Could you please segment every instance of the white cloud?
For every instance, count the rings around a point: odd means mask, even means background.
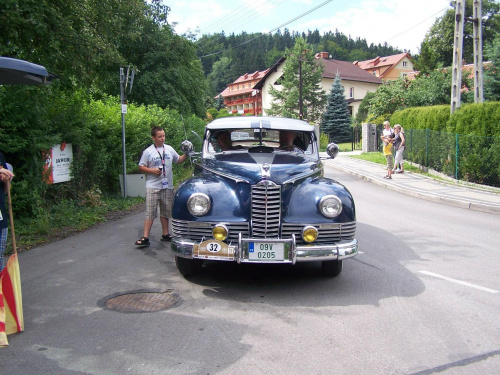
[[[169,23],[177,22],[176,31],[177,33],[181,34],[189,29],[194,31],[198,28],[209,25],[215,22],[215,21],[223,19],[231,10],[223,7],[220,1],[214,0],[207,0],[201,1],[197,0],[195,1],[177,1],[169,5],[171,9],[168,19]]]

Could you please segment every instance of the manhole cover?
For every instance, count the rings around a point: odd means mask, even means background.
[[[172,307],[180,301],[180,297],[171,291],[161,292],[146,292],[142,291],[140,292],[131,292],[112,297],[106,300],[103,307],[114,311],[130,313],[153,312],[164,310]]]

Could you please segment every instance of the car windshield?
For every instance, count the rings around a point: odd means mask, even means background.
[[[233,151],[246,151],[254,147],[261,146],[271,147],[275,152],[294,152],[308,154],[312,154],[313,150],[313,146],[311,142],[311,137],[308,132],[301,132],[289,130],[255,129],[250,128],[248,129],[228,129],[214,130],[207,134],[208,140],[208,152],[212,154]]]

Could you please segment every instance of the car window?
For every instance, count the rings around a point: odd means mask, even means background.
[[[261,145],[274,148],[277,151],[285,151],[281,146],[283,142],[284,133],[293,133],[293,147],[290,151],[299,152],[312,155],[313,151],[310,134],[306,132],[297,132],[281,130],[261,129],[232,129],[214,130],[207,134],[208,140],[208,153],[217,153],[246,150],[252,147]]]

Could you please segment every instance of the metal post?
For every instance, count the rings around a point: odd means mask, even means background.
[[[120,68],[120,93],[121,107],[122,129],[122,147],[123,167],[122,171],[123,175],[123,197],[127,197],[126,190],[126,161],[125,140],[125,121],[124,104],[126,107],[126,100],[125,83],[126,79],[124,75],[124,71],[123,68]]]
[[[455,149],[456,153],[455,158],[456,162],[455,163],[455,179],[459,180],[458,179],[458,173],[459,167],[458,169],[459,161],[459,135],[460,134],[456,133],[456,145]]]
[[[473,5],[473,20],[474,54],[474,97],[475,103],[481,103],[484,101],[483,92],[483,62],[482,57],[483,53],[482,48],[482,0],[474,0]]]
[[[463,0],[456,0],[455,25],[453,54],[452,77],[451,98],[451,114],[460,107],[461,82],[462,66],[462,54],[463,40],[464,18],[465,9]]]
[[[429,130],[427,127],[426,132],[426,167],[429,167]]]

